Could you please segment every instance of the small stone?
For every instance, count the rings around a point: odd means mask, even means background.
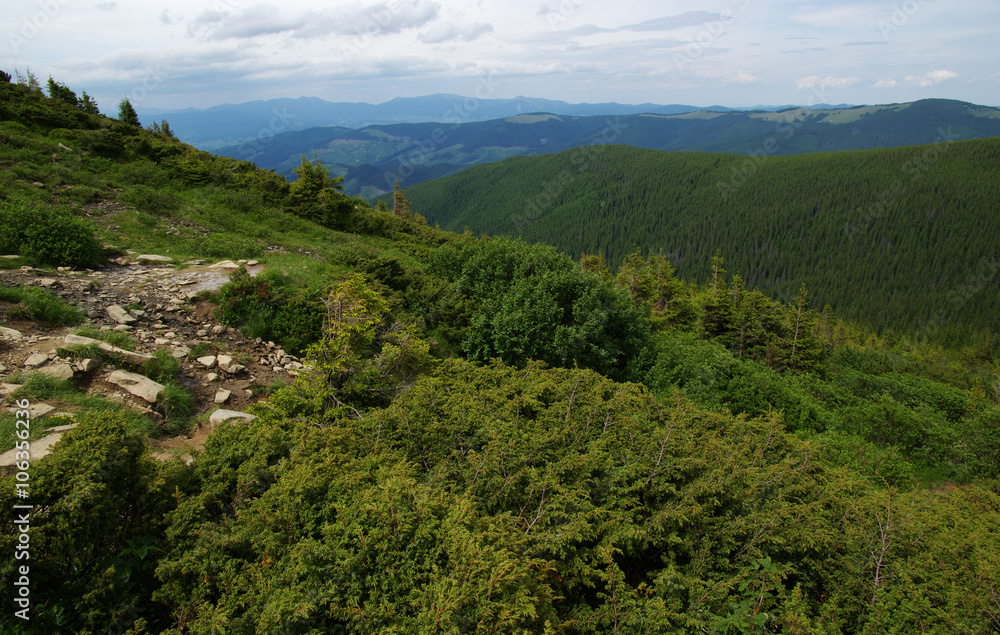
[[[95,371],[100,367],[100,363],[96,360],[87,358],[83,360],[79,363],[79,367],[82,372],[89,373]]]
[[[40,286],[48,288],[48,287],[52,287],[56,285],[58,281],[56,279],[48,278],[42,278],[38,281]]]
[[[223,325],[215,325],[212,329],[213,334],[219,335],[220,334],[225,333],[227,329],[227,327]]]
[[[206,375],[206,380],[211,383],[212,382],[218,381],[219,377],[220,377],[218,373],[210,373]]]
[[[1,363],[0,364],[0,373],[6,373],[7,371],[7,369],[5,365]]]
[[[127,332],[132,330],[132,327],[126,324],[119,324],[113,328],[114,331],[123,332]]]
[[[207,337],[208,333],[208,330],[204,329],[199,329],[196,333],[196,337],[202,338]]]
[[[146,312],[141,310],[136,310],[134,309],[129,311],[129,314],[133,316],[133,317],[137,319],[141,319],[146,316]]]
[[[172,357],[179,359],[183,359],[189,355],[191,351],[187,346],[181,346],[174,349],[172,353]]]
[[[234,361],[232,357],[227,355],[217,355],[217,361],[218,365],[222,370],[227,371]]]
[[[171,331],[164,334],[164,337],[168,339],[177,339],[178,335],[174,332]]]
[[[172,344],[170,339],[162,338],[155,338],[154,343],[154,345],[159,346],[164,346]]]
[[[215,404],[222,404],[229,400],[232,394],[229,390],[222,389],[217,392],[215,396]]]

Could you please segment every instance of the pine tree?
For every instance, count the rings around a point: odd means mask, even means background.
[[[120,100],[118,111],[118,121],[127,125],[138,127],[141,126],[137,113],[127,97]]]
[[[97,102],[85,91],[83,91],[79,103],[80,108],[85,112],[89,114],[99,115],[100,113]]]
[[[409,203],[400,187],[398,179],[394,184],[394,195],[393,199],[394,203],[393,212],[397,217],[405,219],[413,218]]]

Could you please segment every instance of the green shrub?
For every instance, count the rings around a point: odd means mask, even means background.
[[[29,257],[40,264],[81,268],[92,268],[100,264],[102,257],[102,245],[93,237],[94,228],[92,224],[71,214],[67,211],[56,209],[45,209],[23,199],[16,199],[0,205],[0,251]]]
[[[263,246],[260,241],[240,235],[224,233],[210,235],[202,244],[202,252],[207,256],[215,258],[242,259],[251,259],[259,257],[263,254]]]
[[[40,288],[23,287],[14,287],[0,288],[0,300],[19,304],[8,313],[10,318],[45,322],[53,326],[66,326],[79,324],[83,319],[83,313],[78,309],[52,293]]]
[[[178,208],[181,199],[173,192],[160,188],[143,185],[133,185],[125,188],[118,197],[119,202],[134,207],[139,210],[151,212],[169,211]]]

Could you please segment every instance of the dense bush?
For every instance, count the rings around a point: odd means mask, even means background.
[[[0,251],[9,254],[19,254],[32,258],[40,264],[81,268],[93,268],[102,261],[102,247],[94,237],[92,224],[63,210],[42,208],[23,199],[17,199],[0,204]]]

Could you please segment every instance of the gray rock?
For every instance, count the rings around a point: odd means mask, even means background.
[[[141,263],[172,263],[174,259],[169,257],[158,255],[148,254],[144,254],[136,257],[137,262]]]
[[[70,379],[74,376],[74,370],[72,365],[67,363],[63,363],[44,367],[38,370],[38,373],[59,381],[66,381]]]
[[[232,357],[227,355],[217,355],[217,361],[218,367],[224,371],[229,372],[229,369],[233,362],[234,361]]]
[[[217,359],[216,356],[204,356],[206,357],[201,357],[195,360],[206,368],[210,369],[215,367],[217,363]]]
[[[56,408],[50,405],[43,403],[31,403],[28,409],[30,420],[40,419],[48,415],[56,410]],[[13,413],[20,409],[12,406],[7,408],[7,411]]]
[[[23,365],[27,368],[37,368],[47,363],[49,359],[46,354],[39,353],[35,353],[28,357],[25,361]]]
[[[210,269],[233,270],[239,269],[240,265],[230,260],[225,260],[214,264],[207,267]]]
[[[125,325],[131,324],[137,322],[136,318],[131,315],[122,307],[114,303],[107,308],[107,315],[120,324]]]
[[[218,373],[210,373],[206,375],[206,380],[211,383],[217,381],[220,377]]]
[[[108,382],[120,386],[133,395],[142,399],[150,403],[155,403],[159,395],[166,387],[144,376],[120,370],[112,373],[108,378]]]
[[[94,372],[100,368],[100,363],[96,360],[90,358],[82,360],[79,364],[79,368],[82,372],[87,373]]]
[[[14,342],[18,342],[24,339],[23,334],[17,330],[4,327],[0,327],[0,340],[6,340]]]
[[[71,426],[60,426],[61,430],[53,434],[49,434],[42,438],[30,441],[29,450],[29,462],[34,462],[50,454],[57,442],[61,439],[63,432],[76,426],[76,423]],[[18,450],[16,448],[0,455],[0,467],[8,467],[13,466],[18,462],[17,457]]]
[[[184,346],[178,346],[172,353],[172,357],[179,359],[183,359],[189,355],[191,351],[188,347]]]
[[[221,409],[213,412],[209,419],[210,423],[213,427],[219,424],[232,419],[237,419],[245,421],[254,421],[258,418],[253,415],[246,413],[230,410],[225,410]]]
[[[103,350],[117,355],[121,357],[128,363],[137,366],[142,366],[154,358],[154,356],[132,351],[128,351],[114,346],[106,342],[77,335],[70,334],[65,337],[65,342],[66,346],[82,344],[83,345],[95,345]]]
[[[216,392],[214,400],[216,404],[222,404],[228,401],[232,394],[229,390],[222,389]]]

